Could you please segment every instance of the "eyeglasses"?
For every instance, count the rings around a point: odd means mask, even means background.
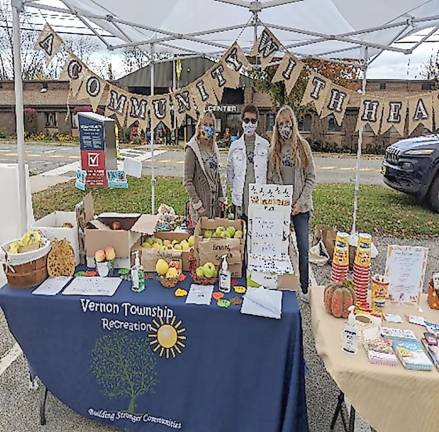
[[[253,118],[249,119],[251,118],[244,118],[243,121],[246,125],[247,124],[251,122],[252,124],[256,124],[257,123],[257,119]]]

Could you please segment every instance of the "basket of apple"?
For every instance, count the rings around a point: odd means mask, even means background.
[[[181,260],[173,260],[168,262],[163,259],[159,259],[156,264],[156,271],[159,277],[159,280],[162,286],[166,288],[173,288],[177,285],[180,280],[182,273],[182,265]]]
[[[217,282],[218,278],[218,270],[214,264],[210,262],[208,262],[203,265],[193,266],[191,271],[191,275],[193,282],[203,285],[213,285]]]

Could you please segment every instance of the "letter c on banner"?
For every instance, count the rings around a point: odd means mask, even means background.
[[[83,69],[83,66],[81,62],[75,59],[71,59],[68,64],[67,68],[67,72],[69,77],[71,80],[75,80],[79,79]]]

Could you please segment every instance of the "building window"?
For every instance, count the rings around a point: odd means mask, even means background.
[[[299,131],[304,132],[311,132],[312,117],[311,114],[305,114],[298,122]]]
[[[338,125],[336,120],[333,114],[332,113],[329,117],[328,115],[328,132],[340,132],[342,128]]]
[[[425,82],[427,83],[422,83],[422,90],[432,90],[433,87],[431,82]]]
[[[72,128],[77,129],[79,125],[78,124],[78,113],[73,113],[71,116],[71,124]]]
[[[46,115],[46,127],[50,128],[54,128],[57,127],[57,116],[55,112],[47,112]]]
[[[271,112],[270,112],[266,114],[266,127],[267,131],[273,131],[274,126],[275,122],[275,113]]]
[[[385,90],[386,88],[386,83],[380,83],[380,90]]]

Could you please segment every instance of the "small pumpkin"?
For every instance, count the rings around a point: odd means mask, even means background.
[[[355,303],[355,289],[352,281],[346,280],[342,282],[332,283],[324,289],[324,303],[326,312],[338,318],[347,318],[349,314],[348,308]]]

